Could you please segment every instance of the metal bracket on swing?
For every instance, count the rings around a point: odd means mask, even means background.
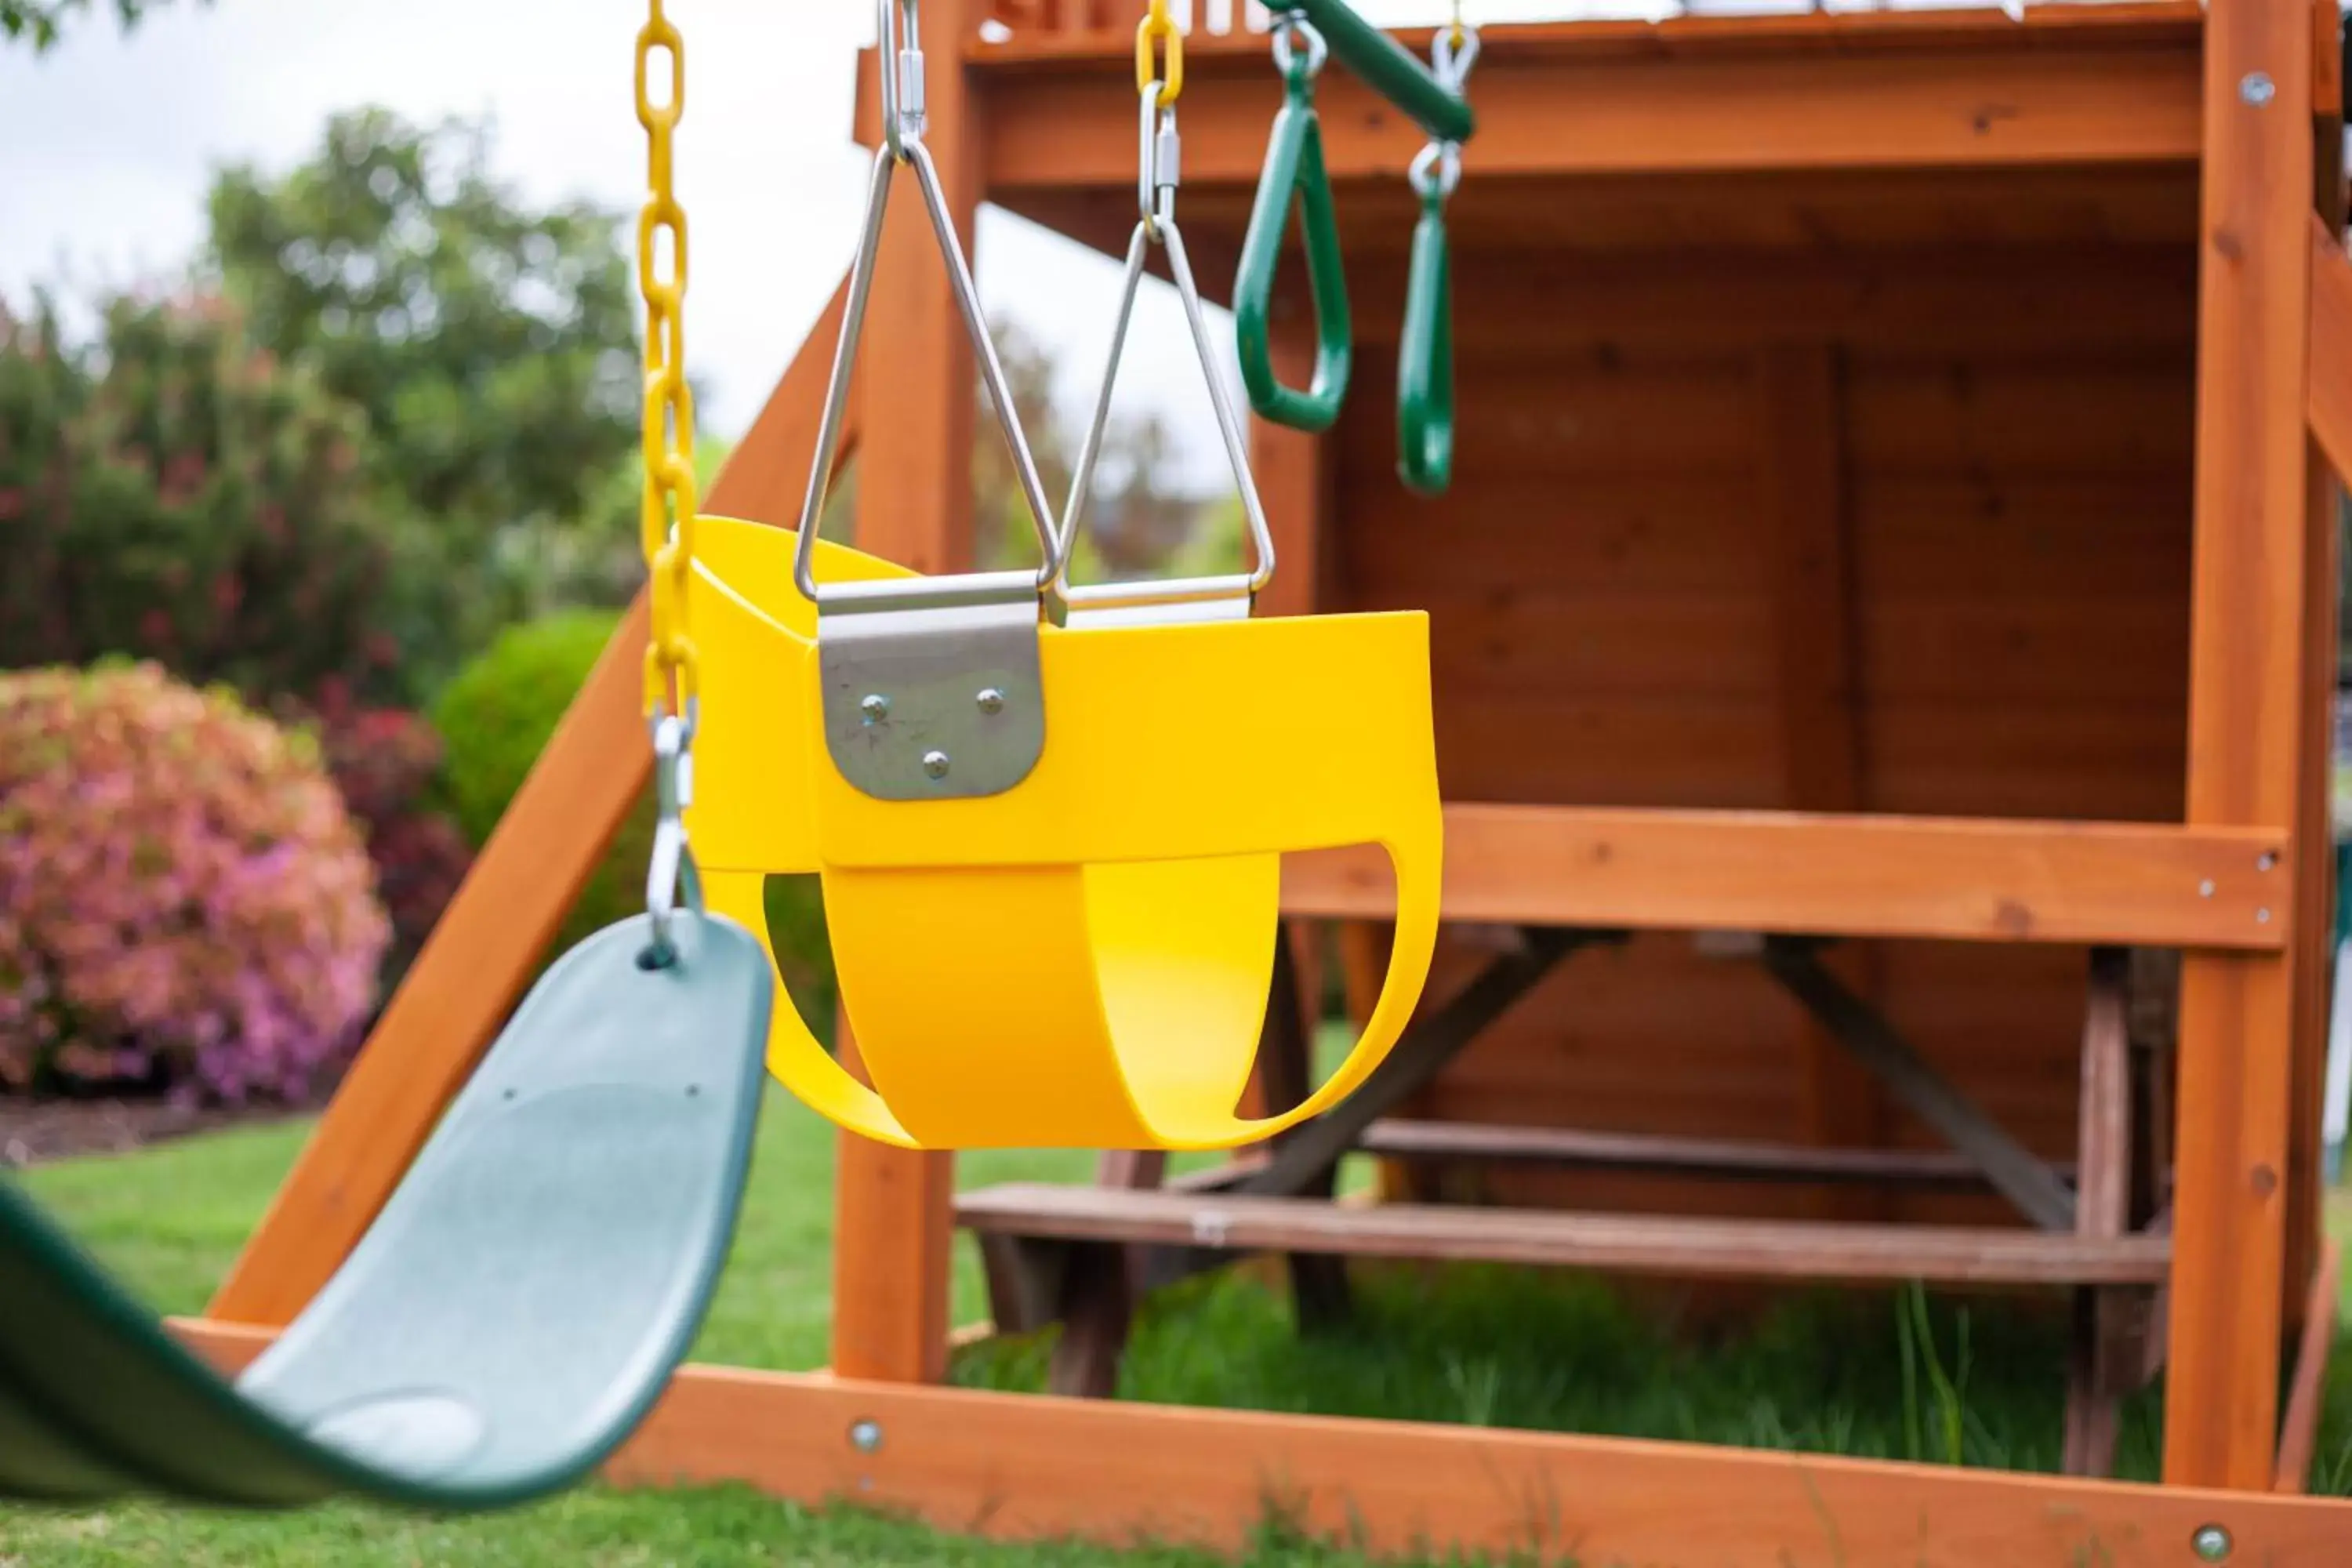
[[[919,0],[878,0],[884,140],[872,165],[867,201],[794,553],[794,584],[817,608],[822,713],[828,753],[841,776],[866,795],[895,802],[1001,795],[1024,782],[1043,754],[1046,731],[1039,644],[1045,621],[1076,626],[1244,616],[1275,570],[1274,543],[1249,468],[1243,429],[1217,370],[1197,288],[1172,209],[1180,157],[1174,108],[1158,106],[1156,84],[1142,94],[1139,223],[1129,245],[1122,299],[1094,417],[1078,457],[1065,516],[1056,527],[922,134],[921,52],[916,46]],[[819,584],[814,575],[815,542],[826,499],[851,371],[866,310],[893,176],[901,163],[913,169],[1044,556],[1035,570]],[[1245,511],[1255,564],[1249,573],[1169,581],[1075,585],[1066,581],[1071,552],[1108,418],[1114,383],[1149,247],[1165,246]]]
[[[822,708],[828,752],[845,781],[875,798],[908,802],[1003,794],[1025,779],[1043,752],[1045,729],[1037,639],[1062,563],[1062,545],[930,154],[924,144],[923,59],[919,45],[919,0],[877,0],[884,140],[873,161],[864,219],[794,553],[794,584],[817,608]],[[1036,570],[820,584],[814,577],[814,545],[827,494],[853,364],[866,314],[894,175],[901,163],[912,168],[1045,557]]]

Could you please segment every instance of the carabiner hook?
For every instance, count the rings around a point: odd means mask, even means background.
[[[927,128],[924,56],[920,47],[919,0],[877,0],[877,46],[885,142],[893,162],[906,162],[908,142],[919,142]]]

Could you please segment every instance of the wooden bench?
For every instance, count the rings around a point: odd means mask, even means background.
[[[2168,1274],[2171,1241],[2161,1234],[2098,1237],[2014,1228],[1739,1220],[1414,1205],[1343,1206],[1318,1198],[1283,1198],[1170,1190],[1011,1184],[964,1194],[956,1202],[958,1221],[982,1239],[994,1297],[1016,1309],[1000,1327],[1017,1331],[1064,1317],[1100,1267],[1116,1267],[1120,1249],[1134,1244],[1193,1248],[1218,1253],[1280,1252],[1436,1260],[1469,1259],[1694,1279],[1780,1279],[1962,1286],[2161,1286]]]

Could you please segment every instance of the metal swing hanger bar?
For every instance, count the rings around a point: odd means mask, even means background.
[[[1076,460],[1060,531],[1062,565],[1053,588],[1076,616],[1095,612],[1227,601],[1245,611],[1251,598],[1272,580],[1276,567],[1276,547],[1250,464],[1246,437],[1221,374],[1189,256],[1173,208],[1181,177],[1181,142],[1175,104],[1163,101],[1162,80],[1139,81],[1139,218],[1127,248],[1121,298],[1093,414]],[[1247,522],[1255,566],[1249,574],[1074,586],[1067,582],[1068,566],[1107,426],[1123,351],[1150,247],[1156,243],[1165,249]]]
[[[931,155],[925,144],[924,57],[919,46],[919,0],[877,0],[878,58],[885,135],[872,163],[865,213],[795,546],[793,574],[799,592],[821,609],[887,609],[983,602],[1042,594],[1063,573],[1063,546],[1025,430],[1023,426]],[[819,584],[814,572],[816,536],[829,490],[850,382],[878,257],[891,186],[900,164],[911,167],[1024,498],[1043,558],[1034,572],[976,574],[898,582]]]
[[[1433,140],[1458,144],[1469,141],[1475,132],[1475,116],[1455,84],[1449,84],[1386,33],[1364,19],[1346,0],[1279,0],[1272,6],[1278,29],[1285,16],[1302,16],[1324,37],[1331,55],[1366,84],[1418,123]]]

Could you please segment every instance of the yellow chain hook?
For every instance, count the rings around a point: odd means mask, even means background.
[[[1453,0],[1451,10],[1451,22],[1449,38],[1450,47],[1458,51],[1463,46],[1466,34],[1464,17],[1464,0]]]
[[[1168,0],[1150,0],[1146,16],[1139,25],[1136,37],[1137,87],[1139,93],[1159,84],[1158,108],[1173,107],[1183,89],[1183,37],[1169,11]],[[1164,71],[1156,57],[1158,48],[1164,48]]]
[[[648,137],[648,196],[639,218],[637,242],[639,284],[646,307],[642,446],[645,479],[642,496],[642,543],[649,572],[651,630],[646,658],[646,702],[649,713],[669,703],[678,714],[698,692],[698,665],[688,622],[687,589],[694,555],[694,533],[698,498],[693,458],[693,406],[685,370],[683,312],[688,270],[686,216],[672,184],[672,135],[684,110],[685,71],[681,34],[665,16],[662,0],[649,0],[649,17],[636,38],[636,111]],[[653,56],[658,51],[668,54],[669,89],[665,100],[654,100]],[[670,272],[662,274],[660,240],[667,233]]]

